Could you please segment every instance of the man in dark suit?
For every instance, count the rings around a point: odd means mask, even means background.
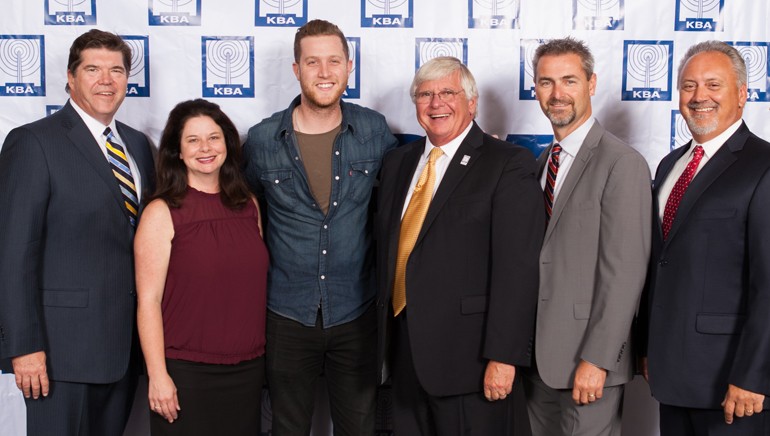
[[[135,296],[132,244],[139,203],[138,192],[152,188],[154,173],[150,144],[143,134],[113,119],[126,94],[131,55],[130,49],[119,36],[94,29],[77,38],[70,49],[67,71],[69,102],[53,115],[10,131],[0,154],[0,340],[0,358],[9,359],[19,387],[26,398],[29,435],[120,435],[127,421],[136,385],[136,370],[132,357],[134,338]]]
[[[418,120],[428,136],[387,153],[381,171],[377,221],[379,290],[378,298],[379,360],[392,373],[394,430],[398,435],[509,435],[507,424],[512,387],[517,367],[529,365],[538,281],[537,261],[544,227],[543,197],[535,176],[536,166],[531,153],[487,135],[474,123],[478,97],[475,81],[469,70],[456,58],[442,57],[428,61],[417,71],[411,89]]]
[[[747,100],[746,65],[736,49],[719,41],[706,41],[689,48],[679,67],[680,110],[694,138],[689,144],[672,152],[660,162],[654,183],[652,255],[641,320],[642,327],[648,325],[648,341],[643,368],[653,395],[660,403],[661,436],[770,435],[770,421],[767,414],[760,414],[770,393],[770,212],[770,144],[754,135],[742,121],[742,110]]]

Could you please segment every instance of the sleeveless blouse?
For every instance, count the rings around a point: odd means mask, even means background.
[[[170,209],[174,230],[170,257],[162,304],[165,352],[167,358],[214,364],[233,364],[261,356],[265,351],[266,283],[269,260],[267,249],[259,233],[257,208],[251,200],[240,210],[232,210],[223,205],[219,194],[204,193],[189,187],[181,207]]]

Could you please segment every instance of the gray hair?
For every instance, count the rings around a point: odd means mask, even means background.
[[[411,85],[410,94],[413,102],[415,102],[415,94],[419,86],[426,81],[437,80],[441,79],[459,71],[460,75],[460,84],[468,100],[478,97],[478,91],[475,79],[470,71],[459,59],[449,56],[441,56],[429,60],[420,67],[416,73]]]
[[[594,58],[588,46],[582,41],[569,37],[550,40],[537,47],[532,59],[533,75],[536,76],[537,68],[540,59],[544,56],[553,56],[569,54],[574,54],[580,57],[582,69],[584,70],[587,79],[590,79],[594,72]]]
[[[701,53],[708,52],[716,52],[721,53],[727,56],[732,64],[733,70],[737,77],[737,88],[744,86],[747,82],[747,71],[745,61],[737,49],[730,45],[718,40],[709,40],[694,45],[689,48],[680,62],[678,69],[678,80],[677,89],[680,89],[683,70],[688,61],[693,57]]]

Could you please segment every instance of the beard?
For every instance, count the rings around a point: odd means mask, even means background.
[[[342,95],[344,92],[344,87],[340,86],[335,94],[331,95],[324,99],[320,99],[313,85],[304,83],[301,82],[301,91],[306,100],[306,102],[318,109],[326,109],[338,105]]]
[[[693,112],[696,109],[710,107],[715,107],[718,111],[718,106],[708,105],[694,105],[696,104],[687,106],[690,111],[682,114],[692,134],[703,136],[714,132],[718,127],[719,121],[718,117],[713,117],[709,120],[705,121],[700,121],[700,116]]]
[[[560,114],[557,114],[548,109],[546,109],[545,113],[553,126],[560,127],[564,127],[570,124],[574,121],[576,117],[576,113],[573,107],[568,110],[560,111]],[[564,102],[557,102],[560,103],[566,103]]]

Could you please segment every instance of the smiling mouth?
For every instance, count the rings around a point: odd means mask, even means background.
[[[211,163],[215,160],[215,156],[211,156],[213,157],[198,158],[197,161],[203,164],[206,164]]]
[[[436,119],[447,118],[451,115],[449,114],[436,114],[432,115],[430,115],[428,116],[432,119]]]
[[[334,84],[332,83],[320,83],[322,84],[318,84],[317,87],[323,90],[328,90],[334,87]]]

